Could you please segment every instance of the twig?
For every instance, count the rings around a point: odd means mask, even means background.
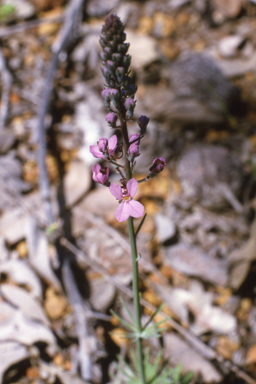
[[[5,127],[7,118],[8,117],[9,107],[9,98],[13,79],[11,74],[6,65],[5,59],[2,53],[1,48],[0,50],[0,69],[2,81],[2,95],[1,99],[0,120],[0,129]]]
[[[10,36],[14,34],[22,32],[26,30],[35,28],[41,24],[48,23],[46,24],[62,22],[64,18],[65,17],[61,15],[56,17],[46,18],[39,19],[26,22],[17,24],[12,26],[5,27],[1,27],[0,30],[0,38],[2,38]]]
[[[50,201],[50,193],[49,182],[45,163],[46,151],[46,143],[44,121],[49,106],[51,93],[53,88],[53,81],[59,58],[59,54],[66,49],[68,44],[73,37],[75,37],[75,30],[79,27],[78,19],[81,19],[82,11],[82,6],[85,0],[71,0],[64,17],[64,23],[52,47],[53,55],[48,70],[46,78],[45,85],[43,92],[42,99],[38,114],[38,142],[39,146],[38,151],[38,164],[40,177],[39,180],[40,190],[46,216],[47,226],[51,225],[54,221],[54,219]]]
[[[63,281],[69,300],[72,305],[74,311],[76,322],[76,329],[79,345],[79,359],[82,379],[87,380],[92,380],[92,375],[90,343],[88,341],[89,336],[87,326],[87,319],[86,312],[84,306],[83,301],[78,290],[71,270],[70,263],[66,257],[62,269],[62,273]]]
[[[166,321],[168,324],[180,334],[181,334],[188,343],[204,357],[209,360],[216,361],[221,364],[225,364],[225,368],[234,373],[238,377],[243,379],[246,383],[251,384],[256,384],[256,381],[232,363],[226,360],[219,354],[211,348],[203,343],[200,339],[196,338],[195,336],[185,329],[174,320],[169,318]],[[97,272],[102,274],[123,293],[129,297],[133,299],[133,294],[132,290],[126,287],[117,277],[109,275],[105,268],[101,266],[95,261],[91,259],[83,252],[76,247],[65,238],[61,238],[60,241],[61,245],[62,245],[75,255],[79,264],[83,263],[84,264],[91,267]],[[141,304],[146,308],[154,312],[157,308],[147,301],[141,297]],[[165,317],[166,315],[162,312],[159,313]]]

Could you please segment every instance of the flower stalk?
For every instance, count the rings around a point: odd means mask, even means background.
[[[108,187],[111,194],[120,202],[114,215],[119,222],[127,221],[128,230],[131,248],[131,255],[133,279],[134,318],[131,325],[117,316],[124,325],[129,325],[130,337],[135,338],[137,354],[136,358],[138,370],[133,375],[139,379],[138,383],[145,384],[149,382],[146,377],[145,364],[145,357],[143,353],[142,342],[144,338],[155,337],[158,333],[157,328],[153,325],[142,328],[141,319],[142,312],[140,303],[138,259],[136,240],[137,234],[145,218],[143,205],[134,199],[139,183],[146,181],[163,170],[166,163],[162,157],[154,160],[148,174],[144,179],[137,181],[133,176],[134,169],[136,164],[135,160],[140,154],[140,142],[145,134],[150,119],[146,116],[140,116],[137,122],[139,129],[139,133],[128,134],[127,121],[131,121],[136,105],[135,94],[137,89],[129,75],[129,68],[132,57],[128,54],[129,44],[125,42],[126,36],[122,22],[116,15],[111,14],[106,17],[101,33],[100,42],[102,49],[100,56],[102,60],[101,72],[104,78],[105,89],[101,93],[108,112],[105,119],[110,127],[121,130],[121,140],[118,134],[112,136],[108,139],[100,138],[97,144],[90,147],[90,151],[93,156],[109,163],[119,175],[121,185],[109,182],[109,168],[94,164],[93,171],[93,180]],[[133,219],[143,217],[139,228],[135,233]],[[118,162],[122,158],[122,163]]]
[[[131,248],[132,264],[133,283],[133,288],[134,308],[137,331],[140,335],[142,333],[141,318],[141,307],[140,303],[139,284],[138,260],[135,231],[134,233],[133,217],[129,217],[127,221],[129,236]],[[144,368],[143,359],[144,361],[143,354],[142,343],[142,339],[138,338],[136,343],[137,348],[137,352],[139,371],[141,382],[142,384],[146,384]]]

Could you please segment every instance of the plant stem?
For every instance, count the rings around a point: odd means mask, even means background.
[[[133,281],[133,293],[134,307],[136,324],[138,333],[141,333],[142,329],[141,324],[141,309],[139,291],[139,281],[138,266],[138,262],[137,257],[138,259],[137,251],[136,240],[133,223],[133,218],[129,217],[127,221],[131,248],[132,263]],[[136,343],[137,345],[137,353],[138,359],[139,371],[141,382],[141,384],[146,384],[143,360],[144,362],[142,347],[142,339],[139,337]]]

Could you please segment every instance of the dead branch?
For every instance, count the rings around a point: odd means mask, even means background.
[[[64,18],[64,16],[57,16],[59,17],[44,18],[25,22],[14,25],[13,26],[3,27],[0,28],[0,38],[8,37],[9,36],[31,29],[35,28],[42,24],[46,23],[48,24],[62,22]]]
[[[50,103],[50,98],[53,88],[53,80],[58,64],[60,53],[66,49],[71,40],[77,37],[79,26],[81,21],[82,9],[85,0],[71,0],[64,17],[64,23],[52,47],[52,59],[49,65],[44,88],[38,114],[38,154],[39,180],[40,190],[46,216],[47,226],[51,225],[54,221],[53,213],[51,207],[49,182],[45,163],[46,153],[46,144],[44,120]]]
[[[62,273],[63,281],[67,295],[69,300],[72,305],[74,311],[76,322],[76,330],[79,343],[79,359],[82,379],[86,380],[92,380],[91,354],[89,338],[87,323],[87,319],[86,312],[84,306],[83,301],[78,290],[71,270],[70,263],[66,257],[62,269]]]
[[[6,62],[1,50],[0,48],[0,68],[2,83],[2,95],[1,99],[0,120],[0,128],[4,128],[6,124],[7,119],[9,110],[9,98],[13,79],[11,74],[6,65]]]

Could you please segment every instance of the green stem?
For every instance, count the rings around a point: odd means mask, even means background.
[[[133,218],[129,217],[127,221],[130,241],[131,247],[132,262],[133,282],[133,295],[135,315],[136,324],[138,333],[142,333],[141,318],[141,309],[139,291],[139,279],[137,253],[136,238],[134,230],[133,222]],[[141,384],[146,384],[145,374],[143,360],[144,362],[142,347],[142,339],[139,337],[136,343],[137,345],[137,353],[138,359],[139,371],[141,382]]]

